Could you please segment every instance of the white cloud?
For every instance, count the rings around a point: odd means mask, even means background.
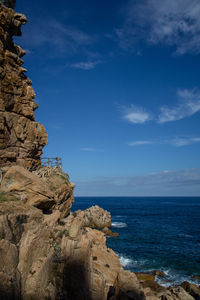
[[[123,115],[123,118],[129,122],[135,124],[141,124],[151,120],[152,118],[151,114],[144,109],[144,108],[136,106],[137,105],[132,105],[129,107],[121,106],[119,107]]]
[[[172,45],[176,47],[175,53],[180,54],[184,54],[188,52],[196,53],[200,53],[200,1],[198,0],[154,0],[143,0],[139,1],[131,0],[125,11],[125,18],[124,27],[116,29],[116,35],[118,36],[121,47],[125,49],[132,47],[140,38],[151,44],[158,44],[160,43],[168,45]]]
[[[170,144],[177,147],[185,146],[190,145],[195,143],[199,143],[200,141],[200,137],[187,137],[183,138],[185,137],[181,138],[181,137],[179,138],[175,138],[170,141],[169,140],[169,144]]]
[[[97,65],[103,62],[101,61],[87,61],[85,62],[80,62],[72,64],[71,63],[71,67],[79,69],[88,70],[94,69],[96,66]]]
[[[179,120],[184,118],[187,117],[191,116],[199,111],[200,111],[200,91],[197,89],[189,90],[186,89],[182,90],[178,90],[177,94],[179,98],[179,102],[177,106],[173,107],[163,106],[160,109],[160,113],[158,117],[158,123],[162,123]]]
[[[153,141],[146,140],[142,140],[140,141],[134,141],[129,143],[128,145],[131,146],[139,146],[153,144]]]
[[[170,107],[166,105],[159,108],[160,114],[159,112],[158,117],[154,117],[152,113],[147,111],[145,108],[136,106],[132,104],[128,108],[127,106],[117,105],[122,114],[124,119],[131,123],[136,124],[142,124],[148,121],[152,120],[158,123],[163,123],[180,120],[184,118],[189,117],[200,111],[200,90],[196,88],[190,90],[188,89],[179,89],[177,92],[178,102],[174,107]]]
[[[157,140],[139,140],[128,143],[128,146],[132,146],[132,147],[136,146],[151,145],[168,145],[177,147],[181,147],[190,145],[195,144],[200,142],[200,137],[183,136],[181,137],[175,137],[170,139],[164,138]]]

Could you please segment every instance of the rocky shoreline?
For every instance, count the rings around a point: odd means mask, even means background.
[[[30,300],[57,299],[78,300],[124,300],[128,299],[141,300],[200,300],[200,286],[185,282],[180,286],[166,288],[159,285],[155,280],[155,276],[163,276],[160,271],[150,274],[134,273],[123,269],[117,256],[114,251],[106,246],[106,235],[114,237],[118,234],[111,231],[111,214],[96,205],[83,211],[70,212],[74,199],[73,192],[75,185],[69,181],[69,176],[59,168],[47,167],[41,167],[41,159],[42,149],[47,143],[47,135],[43,125],[35,121],[34,110],[38,107],[34,101],[35,95],[31,85],[31,80],[27,78],[21,57],[26,53],[20,46],[14,44],[12,39],[14,35],[21,35],[21,26],[27,22],[26,17],[5,6],[0,3],[0,165],[1,171],[0,202],[0,299],[5,300],[17,299]]]
[[[158,270],[151,274],[126,272],[121,265],[118,257],[112,249],[107,248],[105,229],[111,231],[111,214],[96,205],[82,211],[70,212],[74,201],[73,192],[74,184],[70,183],[68,175],[57,168],[41,168],[35,172],[31,172],[20,166],[13,166],[8,168],[4,175],[1,183],[0,200],[0,299],[80,299],[103,300],[109,299],[162,300],[187,300],[200,299],[200,290],[199,286],[185,282],[180,286],[166,288],[160,285],[155,281],[155,277],[164,277],[164,273]]]

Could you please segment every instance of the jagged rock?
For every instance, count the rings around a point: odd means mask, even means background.
[[[58,222],[51,226],[46,223],[44,214],[38,209],[19,202],[9,202],[0,204],[0,259],[0,297],[5,294],[5,299],[35,299],[39,300],[46,299],[67,299],[80,300],[78,299],[104,300],[108,299],[108,294],[112,286],[115,291],[120,290],[125,292],[125,287],[128,283],[136,294],[138,289],[138,296],[141,292],[139,284],[134,274],[127,271],[123,273],[118,257],[112,250],[107,248],[105,236],[102,232],[90,228],[78,227],[77,231],[73,229],[77,218],[71,215],[66,218],[66,223],[61,226]],[[138,300],[143,299],[142,295]],[[9,257],[5,255],[9,252]]]
[[[166,289],[165,287],[161,286],[156,282],[152,280],[144,280],[146,281],[142,281],[141,283],[144,289],[150,289],[150,293],[154,293],[152,294],[156,295],[165,291]]]
[[[146,280],[141,284],[134,273],[123,270],[118,257],[113,250],[107,248],[105,235],[103,232],[84,226],[84,211],[74,214],[70,214],[66,217],[60,220],[60,213],[56,205],[52,207],[52,214],[46,215],[39,209],[20,201],[8,202],[0,203],[0,299],[19,299],[24,300],[31,299],[35,299],[39,300],[46,299],[54,300],[58,299],[89,300],[123,300],[127,299],[142,300],[195,300],[182,288],[178,289],[174,288],[167,290],[157,285],[152,285],[152,280]],[[46,184],[43,179],[38,177],[39,180]],[[19,167],[11,167],[14,169]]]
[[[93,227],[99,229],[107,227],[111,227],[111,216],[109,212],[101,208],[97,205],[96,205],[84,210],[84,215],[83,217],[84,221],[84,226]],[[78,216],[79,211],[75,212]]]
[[[83,221],[80,214],[80,217],[78,217],[74,218],[74,219],[70,227],[69,232],[69,236],[72,238],[76,238],[78,235],[83,224]]]
[[[139,300],[145,300],[145,296],[140,286],[136,276],[135,274],[130,272],[131,271],[126,271],[122,269],[121,269],[119,273],[118,280],[116,288],[116,296],[115,296],[117,300],[124,300],[128,299]]]
[[[162,271],[158,270],[154,270],[151,274],[155,276],[163,278],[164,276],[165,278],[165,273]]]
[[[111,237],[115,237],[119,236],[119,233],[115,232],[112,232],[108,227],[104,227],[102,230],[102,232],[106,234],[106,235]]]
[[[13,166],[8,169],[3,178],[1,185],[1,192],[6,193],[8,197],[14,198],[20,200],[29,205],[37,207],[47,213],[54,205],[54,215],[57,221],[69,215],[71,206],[74,201],[73,192],[74,184],[70,183],[68,176],[58,168],[49,168],[49,174],[44,177],[37,175],[33,172],[30,172],[22,167],[18,166]]]
[[[49,210],[56,202],[54,198],[54,194],[52,192],[44,182],[34,174],[19,166],[11,166],[8,170],[3,178],[1,185],[1,191],[12,195],[16,198],[23,201],[23,202],[28,204],[39,208],[43,210]]]
[[[148,281],[146,280],[150,281],[154,281],[155,280],[155,276],[152,274],[139,272],[135,272],[136,275],[139,281]]]
[[[186,282],[183,282],[181,285],[185,290],[188,294],[189,293],[195,300],[199,300],[200,298],[200,287],[194,284],[192,284],[188,282],[184,281]]]
[[[96,206],[81,212],[70,213],[70,209],[74,200],[73,193],[74,184],[70,183],[68,176],[57,168],[44,168],[38,169],[42,148],[47,142],[47,137],[44,127],[40,124],[35,122],[34,111],[37,107],[34,101],[35,95],[31,86],[31,82],[26,76],[22,58],[25,53],[23,49],[12,42],[12,35],[21,35],[21,25],[27,21],[24,15],[15,13],[12,9],[7,8],[0,3],[0,166],[5,166],[3,172],[3,179],[0,192],[4,192],[6,196],[0,202],[0,299],[7,300],[41,300],[45,299],[54,300],[58,299],[79,300],[124,300],[128,299],[141,300],[194,300],[193,294],[198,295],[196,288],[192,286],[184,285],[184,289],[180,287],[166,289],[162,288],[152,280],[138,280],[135,274],[128,271],[124,271],[117,256],[113,250],[107,248],[105,234],[99,230],[89,228],[93,227],[107,231],[111,225],[110,213]],[[34,174],[21,167],[37,169]],[[14,164],[21,165],[9,167]]]
[[[40,210],[30,206],[25,205],[19,202],[0,204],[0,236],[1,240],[0,249],[1,256],[0,265],[0,299],[45,299],[51,290],[51,286],[49,279],[54,253],[53,239],[51,241],[50,229],[43,224],[43,215]]]
[[[68,174],[64,173],[60,168],[54,167],[42,167],[35,172],[46,184],[53,193],[56,201],[56,207],[60,212],[60,218],[63,218],[69,215],[72,204],[74,201],[73,191],[75,186],[75,184],[70,182]]]
[[[1,284],[0,291],[0,295],[3,295],[3,298],[0,299],[5,299],[5,291],[8,291],[10,299],[11,297],[15,298],[16,294],[17,276],[18,276],[16,268],[17,268],[18,258],[17,260],[18,252],[17,247],[13,244],[7,240],[1,238],[0,243],[0,278]]]
[[[185,291],[182,287],[178,286],[178,287],[169,288],[169,290],[171,294],[166,298],[163,297],[162,300],[194,300],[194,298]]]
[[[6,7],[0,3],[0,87],[0,167],[5,166],[9,166],[15,164],[23,166],[27,168],[34,169],[41,164],[40,157],[42,153],[42,148],[48,143],[46,131],[40,123],[35,122],[34,110],[37,108],[37,104],[34,102],[35,94],[31,85],[31,80],[25,75],[26,69],[22,67],[23,63],[22,56],[25,55],[25,51],[19,46],[13,43],[12,37],[15,35],[21,35],[21,25],[25,24],[27,21],[26,17],[22,14],[16,13],[11,9]]]

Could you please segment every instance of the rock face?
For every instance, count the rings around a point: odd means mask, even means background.
[[[18,166],[13,166],[8,169],[3,178],[1,185],[1,191],[5,194],[9,195],[9,197],[21,201],[26,204],[31,205],[40,209],[45,213],[51,213],[53,208],[55,214],[55,211],[59,212],[59,219],[69,215],[71,206],[74,201],[73,192],[74,185],[69,182],[68,176],[58,168],[49,168],[48,177],[41,177],[32,172],[30,172],[22,167]],[[44,174],[47,168],[41,168],[38,174]]]
[[[0,4],[0,137],[0,162],[4,169],[0,190],[0,299],[6,300],[132,300],[198,300],[200,295],[200,287],[186,283],[179,287],[171,287],[167,289],[158,285],[154,280],[155,275],[137,274],[123,270],[118,257],[114,251],[106,247],[106,238],[104,232],[107,234],[111,225],[111,214],[96,205],[84,211],[70,212],[74,200],[73,193],[74,184],[69,181],[68,175],[58,168],[43,167],[31,172],[26,168],[34,170],[40,163],[40,155],[43,147],[47,142],[47,136],[43,126],[35,122],[33,110],[37,107],[33,100],[34,96],[30,80],[25,76],[21,58],[24,54],[23,50],[12,43],[12,35],[20,35],[20,26],[26,22],[25,17]]]
[[[21,59],[26,53],[21,47],[13,43],[12,37],[21,35],[21,25],[25,24],[27,20],[23,14],[15,13],[13,9],[5,7],[0,2],[0,167],[16,164],[23,166],[27,168],[34,169],[41,164],[40,157],[42,153],[42,149],[48,142],[46,131],[40,123],[35,122],[34,110],[37,108],[37,104],[34,102],[35,94],[33,90],[31,80],[25,75],[26,69],[23,68],[23,60]]]
[[[42,168],[36,172],[30,172],[19,166],[11,166],[3,177],[0,193],[0,299],[7,300],[41,300],[45,299],[54,300],[131,300],[197,300],[200,294],[200,288],[185,282],[181,287],[171,287],[167,289],[158,285],[154,280],[155,275],[145,274],[136,274],[123,270],[118,257],[113,250],[107,248],[105,233],[99,230],[111,224],[111,218],[108,212],[97,206],[92,207],[84,211],[70,212],[71,206],[74,200],[73,195],[74,184],[70,183],[68,176],[59,169],[53,168]]]
[[[84,212],[83,221],[85,226],[89,226],[92,227],[99,229],[112,226],[111,225],[111,216],[109,211],[104,210],[97,205],[96,205],[84,210]],[[79,214],[79,211],[77,211],[76,214]]]
[[[39,171],[37,175],[17,166],[11,166],[3,177],[1,189],[8,201],[0,202],[0,299],[35,299],[39,300],[45,299],[98,300],[117,299],[118,295],[125,295],[128,287],[130,295],[136,297],[126,299],[144,300],[145,296],[135,275],[123,269],[116,254],[106,246],[106,239],[103,232],[90,228],[90,223],[86,217],[94,210],[97,214],[92,217],[92,226],[106,225],[110,224],[110,214],[99,207],[93,207],[87,210],[69,214],[69,208],[73,201],[73,184],[70,183],[67,175],[63,173],[61,178],[61,171],[53,169],[46,174],[46,170]],[[62,194],[58,192],[58,182],[62,188]],[[45,210],[47,203],[51,206],[48,211]]]

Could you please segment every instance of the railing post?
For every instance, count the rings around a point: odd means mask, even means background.
[[[41,158],[41,166],[54,167],[61,168],[62,170],[62,159],[60,157],[52,158],[48,158],[44,157],[46,158]]]

